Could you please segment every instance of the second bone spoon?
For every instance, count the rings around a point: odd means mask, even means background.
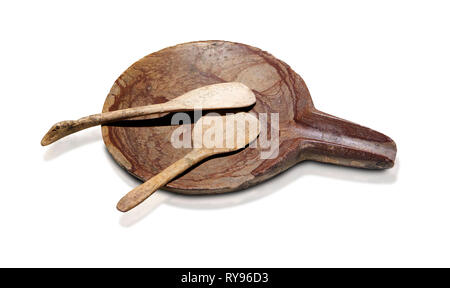
[[[226,109],[247,107],[253,105],[256,101],[255,95],[248,87],[241,83],[237,82],[229,82],[204,86],[190,91],[165,103],[137,107],[96,114],[84,117],[77,120],[70,120],[58,122],[50,128],[41,141],[42,146],[48,145],[66,136],[87,128],[108,123],[115,121],[121,120],[158,113],[169,112],[187,111],[197,109],[209,110],[218,109]]]
[[[259,122],[257,118],[249,113],[240,112],[242,113],[232,114],[225,116],[202,116],[193,127],[193,150],[158,174],[134,189],[127,194],[118,202],[117,207],[119,211],[125,212],[133,208],[142,202],[158,189],[166,184],[192,166],[198,163],[202,160],[216,154],[221,154],[238,150],[244,147],[251,142],[256,139],[260,132]]]

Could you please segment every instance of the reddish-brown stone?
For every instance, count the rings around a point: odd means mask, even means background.
[[[321,112],[315,109],[304,81],[288,65],[262,50],[242,44],[222,41],[207,41],[182,44],[159,51],[142,58],[125,71],[115,82],[104,104],[103,112],[165,102],[188,91],[202,86],[216,83],[236,81],[244,83],[252,89],[258,101],[251,111],[258,113],[279,113],[279,135],[280,143],[278,156],[273,159],[260,159],[261,148],[251,149],[247,148],[236,153],[212,159],[204,162],[166,185],[165,189],[187,194],[208,194],[235,191],[249,187],[270,178],[304,160],[311,160],[341,165],[371,169],[383,169],[392,167],[395,161],[396,145],[390,138],[378,132]],[[178,127],[170,125],[171,115],[164,115],[160,118],[129,120],[102,127],[103,138],[108,150],[116,161],[130,173],[142,180],[147,180],[155,175],[188,153],[191,149],[175,149],[170,142],[171,132]]]

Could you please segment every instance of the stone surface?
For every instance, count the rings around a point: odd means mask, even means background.
[[[115,122],[122,120],[155,114],[159,114],[163,112],[186,111],[200,108],[207,109],[226,109],[247,107],[255,104],[256,99],[253,92],[246,86],[239,82],[228,82],[204,86],[192,90],[165,103],[128,108],[86,116],[77,120],[68,120],[59,122],[53,125],[44,136],[41,142],[42,147],[48,145],[64,137],[90,127]]]
[[[250,113],[241,112],[231,114],[224,116],[202,116],[195,124],[192,135],[192,140],[194,149],[184,156],[156,175],[134,189],[121,198],[117,205],[119,211],[126,212],[138,205],[158,189],[174,178],[201,161],[212,156],[236,151],[243,148],[256,139],[259,134],[258,119]],[[231,126],[226,124],[231,122]],[[237,140],[242,138],[242,141]]]
[[[186,43],[167,48],[144,57],[132,65],[116,80],[104,104],[103,112],[165,102],[192,89],[211,84],[234,81],[241,82],[251,88],[256,96],[256,103],[251,111],[257,113],[279,113],[279,153],[275,159],[261,159],[260,155],[262,148],[252,149],[245,149],[236,153],[212,159],[202,163],[166,185],[165,189],[186,194],[208,194],[235,191],[249,187],[270,178],[304,160],[310,160],[370,169],[383,169],[393,167],[396,153],[396,144],[388,137],[375,131],[321,112],[315,109],[308,90],[302,78],[285,63],[259,49],[242,44],[222,41],[207,41]],[[170,126],[171,115],[161,115],[164,117],[152,119],[129,120],[102,127],[103,138],[108,150],[119,164],[133,175],[144,181],[152,177],[188,153],[191,149],[175,149],[170,142],[170,134],[179,126]]]

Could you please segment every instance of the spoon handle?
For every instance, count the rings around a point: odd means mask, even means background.
[[[43,138],[41,142],[42,147],[48,145],[66,136],[91,127],[108,123],[114,121],[158,113],[167,112],[177,109],[172,103],[166,102],[167,103],[150,105],[119,110],[103,113],[95,114],[81,118],[77,120],[68,120],[59,122],[53,125]]]
[[[210,150],[204,149],[194,149],[181,159],[171,165],[155,176],[126,194],[125,196],[121,198],[117,205],[117,209],[120,211],[125,212],[135,207],[147,198],[155,191],[169,182],[174,178],[182,173],[192,166],[213,154]]]

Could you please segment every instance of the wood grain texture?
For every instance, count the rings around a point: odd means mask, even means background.
[[[251,88],[256,96],[256,103],[251,111],[257,113],[279,113],[279,132],[280,144],[278,156],[274,159],[260,159],[261,148],[255,149],[246,149],[237,153],[204,162],[166,185],[165,189],[186,194],[208,194],[235,191],[249,187],[270,178],[304,160],[310,160],[370,169],[385,169],[393,166],[396,154],[396,144],[388,137],[375,131],[316,110],[304,81],[288,65],[262,50],[242,44],[222,41],[208,41],[187,43],[167,48],[144,57],[130,67],[117,79],[105,101],[103,112],[165,102],[190,90],[209,84],[235,81],[241,82]],[[188,153],[191,149],[174,149],[170,143],[170,135],[177,126],[170,125],[170,114],[162,118],[123,122],[102,127],[103,138],[108,150],[116,161],[131,174],[144,181],[152,177]]]

